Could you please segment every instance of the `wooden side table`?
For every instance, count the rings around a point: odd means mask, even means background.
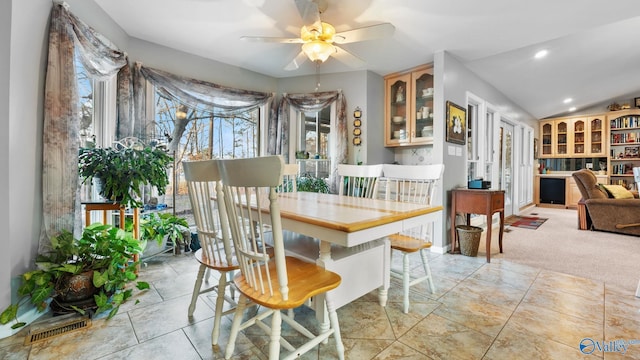
[[[486,215],[487,219],[486,240],[486,260],[490,263],[491,237],[491,220],[494,213],[499,212],[500,217],[499,240],[499,249],[501,254],[503,252],[502,245],[502,241],[504,229],[504,190],[476,189],[459,188],[461,189],[451,189],[451,228],[452,250],[454,253],[459,251],[457,232],[455,228],[455,220],[457,213],[466,213],[466,219],[467,225],[470,225],[470,214],[475,214]]]
[[[119,211],[119,228],[124,230],[125,226],[126,208],[119,203],[105,202],[84,202],[81,204],[85,206],[85,222],[88,227],[91,223],[91,211],[102,211],[102,223],[107,225],[108,213],[110,211]],[[132,213],[133,222],[133,235],[137,240],[139,236],[139,208],[132,208],[133,214]],[[136,254],[133,260],[138,261],[140,255]]]
[[[103,218],[102,223],[107,225],[108,213],[110,211],[119,211],[119,227],[124,230],[125,226],[125,208],[118,203],[106,202],[85,202],[81,203],[85,206],[85,220],[86,226],[89,226],[91,222],[91,217],[90,215],[92,211],[102,211]],[[138,238],[139,230],[139,208],[132,208],[133,214],[132,213],[133,222],[133,231],[134,237]]]

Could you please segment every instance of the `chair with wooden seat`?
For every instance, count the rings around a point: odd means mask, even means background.
[[[337,288],[341,281],[340,276],[315,264],[285,255],[280,214],[276,189],[282,182],[284,163],[281,156],[268,156],[248,159],[221,160],[219,164],[224,190],[224,200],[229,220],[235,250],[241,270],[233,279],[240,296],[231,328],[225,356],[228,360],[233,354],[238,333],[245,328],[256,325],[270,335],[269,352],[269,359],[279,359],[281,345],[290,352],[283,359],[294,359],[307,352],[333,334],[340,359],[344,359],[344,348],[341,340],[337,314],[333,304],[330,290]],[[329,317],[329,326],[321,323],[319,334],[314,334],[289,316],[285,311],[303,305],[314,295],[318,300],[324,298]],[[281,329],[283,321],[307,338],[306,343],[296,348],[282,336]],[[243,311],[248,304],[257,304],[261,306],[257,315],[243,322]],[[265,238],[267,231],[273,238],[273,255],[268,254],[260,240]],[[271,315],[270,327],[263,321]]]
[[[283,180],[282,184],[277,187],[277,192],[297,192],[297,178],[299,170],[299,164],[285,164],[283,172]]]
[[[373,198],[377,196],[378,180],[382,174],[383,168],[383,164],[373,165],[358,165],[338,164],[337,173],[340,178],[339,187],[339,195],[369,198]]]
[[[391,266],[391,275],[403,280],[403,310],[406,314],[409,310],[409,290],[412,286],[427,280],[431,293],[436,292],[428,261],[427,251],[432,245],[433,224],[422,224],[422,225],[388,237],[390,241],[392,253],[395,251],[402,252],[403,264],[401,269]],[[430,165],[399,165],[385,164],[383,168],[384,186],[384,198],[390,200],[431,205],[433,200],[438,180],[443,176],[444,164]],[[424,275],[419,276],[411,274],[410,255],[417,252],[421,256]]]
[[[217,344],[222,316],[233,312],[237,305],[233,298],[234,288],[230,289],[230,296],[226,294],[226,288],[231,285],[230,279],[235,271],[240,270],[232,246],[229,227],[224,206],[217,160],[205,160],[201,161],[182,162],[190,201],[196,225],[198,238],[201,248],[195,252],[195,258],[200,264],[188,312],[189,317],[193,316],[199,295],[213,291],[217,291],[216,305],[212,335],[212,346]],[[219,271],[219,279],[216,285],[202,288],[205,275],[209,270]],[[223,312],[224,301],[232,305],[231,309]]]

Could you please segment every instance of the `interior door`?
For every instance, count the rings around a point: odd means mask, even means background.
[[[500,163],[499,178],[499,189],[505,191],[505,204],[504,213],[505,217],[513,214],[514,210],[515,198],[513,182],[514,166],[513,148],[514,142],[514,126],[511,124],[501,120],[500,125],[499,137],[500,139],[500,155],[499,159]]]

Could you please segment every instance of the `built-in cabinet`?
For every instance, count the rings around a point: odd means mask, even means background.
[[[633,175],[633,167],[640,167],[640,109],[611,113],[608,117],[610,136],[610,147],[608,159],[608,169],[611,184],[618,184],[626,186],[628,188],[635,188],[635,181]]]
[[[570,158],[591,157],[596,158],[607,157],[607,163],[606,174],[609,178],[608,183],[624,185],[628,188],[635,188],[635,181],[633,175],[633,167],[640,167],[640,109],[628,109],[601,114],[540,120],[540,136],[542,145],[540,149],[540,158]],[[573,185],[568,184],[567,188],[573,190],[567,192],[567,203],[574,204],[578,193]]]
[[[433,100],[434,94],[433,67],[429,64],[408,71],[385,76],[385,129],[384,134],[385,138],[384,146],[391,147],[429,144],[433,144]]]
[[[540,158],[549,158],[558,157],[562,158],[571,157],[592,157],[605,156],[606,150],[604,116],[594,116],[592,117],[584,117],[562,118],[544,120],[540,122],[540,131],[542,143],[540,154]]]
[[[582,196],[578,187],[570,172],[566,172],[561,174],[543,175],[536,175],[534,183],[534,202],[537,206],[544,207],[569,208],[577,208],[577,205]],[[541,192],[544,192],[542,183],[546,180],[551,180],[551,182],[547,182],[547,186],[551,183],[552,186],[556,187],[554,190],[561,192],[560,197],[565,200],[551,203],[541,201]],[[608,177],[605,175],[596,175],[598,184],[606,184]],[[559,188],[556,188],[560,185],[563,185]]]

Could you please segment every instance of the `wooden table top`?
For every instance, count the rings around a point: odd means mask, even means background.
[[[294,193],[279,193],[279,199],[281,218],[289,219],[349,233],[358,231],[402,220],[443,210],[442,205],[432,206],[391,201],[352,197],[329,194],[306,192],[298,192]]]

